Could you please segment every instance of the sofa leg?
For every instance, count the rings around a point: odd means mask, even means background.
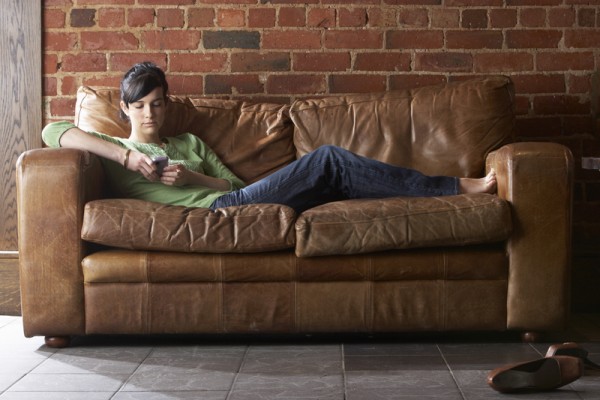
[[[536,343],[540,341],[541,335],[539,332],[524,332],[521,334],[521,338],[524,343]]]
[[[64,348],[69,346],[70,344],[70,337],[68,336],[45,336],[45,345],[51,348]]]

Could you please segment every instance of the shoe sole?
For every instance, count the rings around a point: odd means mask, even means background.
[[[525,390],[551,390],[561,385],[561,372],[559,362],[553,359],[545,359],[537,369],[533,371],[515,370],[508,370],[498,375],[494,378],[493,382],[499,391],[506,392]]]

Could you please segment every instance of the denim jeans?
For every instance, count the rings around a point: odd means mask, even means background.
[[[427,176],[415,170],[394,166],[361,156],[335,146],[328,145],[320,147],[272,174],[242,189],[231,192],[216,199],[210,209],[247,204],[270,203],[287,205],[299,213],[305,210],[328,202],[348,199],[383,198],[401,196],[436,196],[453,195],[458,193],[458,178],[443,176]]]

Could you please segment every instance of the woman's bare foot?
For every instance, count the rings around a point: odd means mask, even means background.
[[[481,178],[459,178],[459,192],[464,194],[469,193],[487,193],[491,194],[496,193],[497,187],[497,183],[495,170],[491,169],[489,173],[485,177]]]

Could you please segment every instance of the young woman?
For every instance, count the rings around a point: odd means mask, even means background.
[[[364,198],[382,198],[400,196],[440,196],[464,193],[494,193],[496,189],[496,177],[494,171],[480,179],[439,176],[426,176],[415,170],[398,167],[360,156],[335,146],[323,146],[295,161],[269,176],[248,186],[225,167],[215,154],[196,135],[184,134],[175,137],[161,138],[159,132],[166,115],[168,86],[164,72],[154,64],[145,62],[135,65],[125,74],[121,83],[121,114],[132,123],[129,139],[114,138],[100,133],[85,132],[68,122],[51,123],[43,129],[43,139],[49,147],[70,147],[89,151],[101,157],[115,196],[136,198],[169,204],[213,208],[258,203],[272,203],[288,205],[299,212],[318,205],[337,200]],[[159,176],[153,159],[158,156],[169,157],[169,164]]]

